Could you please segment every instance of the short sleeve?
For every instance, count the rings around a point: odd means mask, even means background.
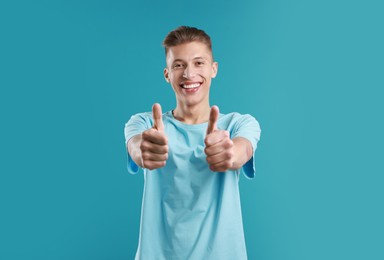
[[[142,113],[134,115],[130,118],[130,119],[125,125],[124,131],[125,139],[125,145],[126,147],[128,143],[131,138],[139,134],[148,129],[150,125],[151,125],[149,120],[148,113]],[[130,155],[128,151],[127,152],[127,168],[128,172],[132,174],[136,174],[138,172],[139,168],[139,167],[134,161]]]
[[[252,145],[253,150],[253,154],[249,161],[245,163],[241,169],[246,177],[250,179],[254,179],[256,170],[255,163],[255,154],[258,142],[260,139],[261,130],[258,122],[253,116],[246,114],[248,115],[240,115],[234,127],[231,135],[232,139],[236,137],[242,137],[248,140]]]

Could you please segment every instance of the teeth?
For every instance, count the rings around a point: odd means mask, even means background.
[[[188,89],[195,88],[200,86],[200,83],[193,83],[195,84],[183,85],[182,86],[182,87]]]

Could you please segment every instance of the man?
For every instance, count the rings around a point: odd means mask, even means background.
[[[176,97],[176,108],[163,114],[159,104],[153,104],[152,113],[142,113],[132,116],[125,127],[125,133],[128,156],[128,170],[132,173],[138,172],[139,167],[144,169],[144,188],[139,243],[135,259],[225,259],[236,260],[247,259],[242,220],[238,182],[241,169],[248,178],[254,178],[254,154],[261,132],[257,121],[251,115],[241,115],[237,113],[220,114],[217,106],[210,107],[209,96],[211,81],[217,74],[218,66],[213,57],[210,37],[203,31],[192,27],[181,26],[168,34],[163,42],[166,54],[166,67],[164,71],[165,80],[171,84]]]

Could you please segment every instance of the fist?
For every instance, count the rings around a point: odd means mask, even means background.
[[[154,104],[152,108],[153,114],[153,127],[141,133],[142,136],[140,146],[142,164],[143,168],[146,168],[151,170],[155,169],[160,168],[166,165],[166,161],[168,158],[168,140],[166,135],[164,131],[164,127],[162,119],[162,110],[160,104]]]
[[[205,141],[205,149],[206,159],[208,163],[211,170],[217,172],[223,172],[227,170],[232,168],[234,163],[234,144],[230,137],[229,132],[227,131],[217,129],[216,125],[218,120],[219,114],[219,110],[217,106],[213,106],[211,109],[210,114]]]

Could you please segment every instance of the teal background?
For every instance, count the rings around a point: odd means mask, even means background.
[[[383,159],[383,74],[384,68],[383,1],[217,1],[173,1],[1,1],[0,6],[0,159],[0,259],[133,259],[137,247],[143,179],[141,175],[132,176],[127,173],[123,131],[124,124],[132,114],[150,110],[153,102],[160,102],[166,111],[175,106],[173,92],[163,79],[164,55],[161,42],[168,31],[180,25],[192,25],[206,30],[213,39],[215,57],[219,63],[219,73],[212,86],[211,99],[225,113],[234,111],[253,114],[262,126],[262,137],[257,153],[257,176],[252,182],[242,177],[240,182],[245,230],[249,259],[267,260],[348,259],[384,259]]]

